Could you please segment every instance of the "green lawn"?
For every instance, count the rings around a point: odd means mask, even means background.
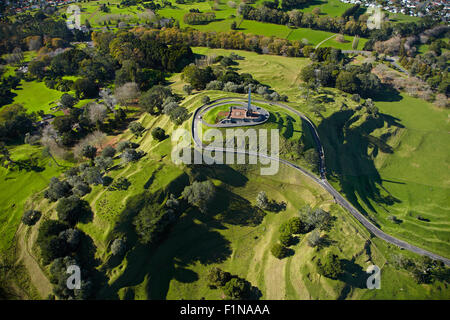
[[[319,132],[325,147],[328,173],[333,175],[334,185],[344,193],[346,197],[378,223],[384,231],[419,246],[447,257],[450,257],[450,209],[448,200],[450,175],[448,168],[450,160],[446,146],[450,143],[448,116],[448,110],[441,110],[424,101],[402,94],[393,101],[377,101],[376,105],[384,115],[377,120],[363,120],[346,111],[335,112],[323,119],[319,125]],[[353,123],[342,137],[341,124]],[[402,222],[397,224],[390,220],[389,216],[394,216]],[[426,219],[420,221],[418,215]]]
[[[51,112],[50,109],[56,105],[57,101],[58,103],[63,92],[56,90],[47,88],[44,83],[45,82],[31,81],[29,82],[22,80],[19,86],[14,90],[11,91],[17,95],[14,99],[12,103],[21,104],[31,112],[35,112],[41,110],[47,113]]]
[[[51,177],[60,175],[64,167],[59,167],[49,158],[42,156],[42,147],[31,146],[27,145],[18,146],[10,148],[10,152],[14,161],[25,161],[31,158],[36,160],[35,169],[16,169],[13,171],[0,167],[0,188],[1,192],[0,203],[0,231],[1,235],[0,242],[0,253],[3,252],[13,244],[13,238],[23,213],[25,204],[28,203],[28,208],[34,208],[36,204],[29,199],[45,188],[48,184]],[[70,165],[58,159],[58,163],[62,165]]]

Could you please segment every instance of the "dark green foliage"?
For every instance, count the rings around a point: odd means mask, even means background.
[[[43,196],[51,201],[56,201],[61,198],[68,196],[71,194],[71,187],[68,182],[64,180],[62,181],[55,177],[51,178],[50,183],[47,190],[46,189]]]
[[[141,137],[145,129],[140,122],[134,122],[130,123],[130,124],[128,128],[133,134],[136,138],[139,137]]]
[[[170,88],[158,85],[153,87],[142,95],[139,100],[139,103],[143,109],[147,112],[152,115],[156,115],[161,113],[163,104],[165,100],[169,97],[173,95]]]
[[[176,211],[159,202],[159,194],[154,194],[145,192],[135,199],[139,204],[140,210],[133,220],[136,232],[141,243],[146,244],[155,244],[161,239],[169,225],[176,219],[177,215]]]
[[[216,78],[211,67],[207,67],[203,69],[196,66],[192,64],[188,66],[183,69],[182,78],[184,80],[190,84],[197,90],[204,90],[209,82],[216,79]]]
[[[67,249],[64,240],[59,238],[58,235],[63,231],[69,228],[67,224],[54,220],[46,220],[41,223],[38,234],[37,240],[36,242],[41,250],[41,256],[45,265],[57,258],[64,256],[68,250]]]
[[[86,78],[80,78],[82,79],[77,79],[74,83],[74,89],[78,98],[83,99],[93,98],[97,97],[99,92],[99,88],[97,84],[93,80]]]
[[[8,106],[2,107],[0,110],[0,141],[17,141],[17,139],[23,139],[26,133],[32,132],[34,128],[33,122],[37,119],[35,114],[28,114],[26,109],[21,105],[15,104]]]
[[[214,268],[211,268],[207,276],[208,284],[211,288],[223,287],[231,278],[231,274],[228,272],[226,272],[217,267],[212,267]]]
[[[25,211],[22,217],[22,221],[25,225],[30,226],[34,225],[39,220],[41,216],[41,212],[39,211],[32,210],[29,210]]]
[[[302,223],[304,232],[308,232],[316,228],[320,229],[324,229],[328,227],[332,219],[331,215],[327,212],[319,208],[312,209],[310,206],[306,206],[301,209],[299,213],[300,217],[299,217]]]
[[[116,152],[116,149],[115,151],[114,147],[107,145],[109,146],[107,146],[103,149],[101,154],[102,154],[103,157],[108,157],[113,158]]]
[[[85,145],[82,150],[83,156],[91,160],[93,160],[96,156],[97,152],[97,148],[93,146],[89,145]]]
[[[342,264],[337,255],[330,253],[328,253],[323,259],[319,259],[317,263],[317,267],[319,274],[332,279],[338,279],[339,276],[342,275],[343,271]]]
[[[72,95],[65,93],[61,96],[61,97],[60,101],[62,106],[65,108],[69,108],[73,107],[76,101],[76,100]]]
[[[277,243],[272,246],[271,251],[272,255],[278,259],[282,259],[288,256],[289,252],[289,250],[284,246],[278,243]]]
[[[71,196],[69,197],[60,199],[57,204],[56,209],[58,217],[62,221],[66,222],[71,225],[76,224],[79,220],[85,216],[90,213],[90,209],[89,205],[86,201],[82,200],[76,196]]]
[[[153,137],[154,138],[159,141],[165,140],[167,136],[166,135],[165,130],[159,127],[157,127],[153,129],[151,133]]]
[[[282,245],[286,247],[287,247],[293,244],[293,240],[294,240],[290,232],[282,232],[279,237],[279,240],[281,244]]]
[[[234,277],[223,286],[223,290],[226,296],[231,299],[234,300],[240,300],[246,298],[249,293],[250,289],[250,283],[244,279],[238,278],[239,277]]]

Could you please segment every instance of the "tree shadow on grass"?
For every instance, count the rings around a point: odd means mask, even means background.
[[[341,259],[340,261],[344,272],[337,278],[346,284],[341,293],[338,299],[339,300],[345,299],[351,291],[353,287],[354,288],[364,289],[367,288],[366,282],[369,275],[365,272],[361,266],[357,264],[353,261],[345,259]]]
[[[339,182],[342,191],[350,202],[363,213],[368,215],[359,201],[365,204],[370,211],[377,212],[370,201],[375,201],[387,211],[386,207],[400,201],[391,195],[387,189],[382,185],[382,180],[374,163],[374,157],[380,152],[393,153],[393,149],[385,142],[389,137],[388,133],[379,138],[370,135],[374,130],[388,126],[403,127],[396,118],[380,113],[377,118],[368,117],[362,124],[354,125],[359,119],[354,110],[341,110],[322,120],[318,128],[319,135],[325,152],[326,165],[328,178],[335,179]],[[381,195],[382,190],[388,195]],[[373,150],[369,155],[369,149]]]
[[[248,181],[247,177],[238,171],[225,164],[218,164],[208,165],[191,165],[191,173],[193,177],[197,180],[202,181],[209,179],[216,179],[221,181],[231,186],[236,187],[241,187],[245,186]]]
[[[218,188],[216,195],[209,209],[210,214],[200,217],[201,222],[212,218],[218,222],[220,221],[219,225],[225,223],[233,225],[248,226],[257,226],[262,222],[265,216],[265,212],[254,206],[246,199],[224,188]]]
[[[149,299],[165,299],[169,289],[170,281],[175,280],[184,283],[191,283],[197,281],[199,277],[197,273],[188,268],[192,265],[198,263],[205,265],[224,262],[231,254],[231,243],[218,232],[211,229],[208,223],[197,223],[198,219],[203,213],[192,211],[183,216],[172,230],[170,237],[156,247],[151,247],[138,243],[127,255],[127,267],[123,274],[103,292],[103,298],[114,296],[120,288],[134,286],[141,284],[147,276],[148,280],[146,290]]]

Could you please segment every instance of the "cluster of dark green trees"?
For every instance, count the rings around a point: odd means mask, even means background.
[[[294,253],[293,250],[288,248],[296,243],[296,235],[305,234],[310,233],[308,239],[308,244],[313,247],[319,246],[324,237],[321,237],[319,231],[322,230],[328,230],[331,226],[332,217],[329,213],[319,208],[311,208],[309,205],[299,210],[299,216],[290,219],[282,224],[279,229],[279,241],[272,246],[271,251],[272,255],[279,259],[282,259]]]
[[[212,289],[221,288],[228,299],[234,300],[253,299],[251,290],[252,288],[251,283],[246,280],[235,275],[233,275],[228,272],[224,271],[217,267],[213,267],[209,272],[207,276],[208,286]]]
[[[11,105],[0,108],[0,142],[9,143],[16,141],[21,142],[24,138],[27,133],[35,130],[34,123],[37,120],[38,116],[36,113],[29,113],[22,105],[16,104]]]
[[[357,93],[365,97],[369,97],[378,94],[382,87],[381,81],[375,74],[371,73],[372,65],[368,63],[365,63],[361,65],[354,65],[339,63],[337,63],[333,60],[328,60],[324,63],[317,63],[311,64],[302,69],[300,78],[308,84],[331,87],[334,87],[348,93]]]
[[[425,256],[417,260],[412,259],[400,254],[392,256],[392,261],[395,268],[409,271],[418,284],[429,284],[435,281],[442,281],[448,284],[450,277],[450,268],[446,267],[442,261],[433,260],[430,258]]]

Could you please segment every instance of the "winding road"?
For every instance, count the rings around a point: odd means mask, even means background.
[[[228,104],[234,100],[246,100],[246,98],[227,97],[215,100],[203,105],[195,110],[193,117],[191,131],[194,142],[196,146],[202,149],[221,152],[229,152],[239,154],[245,154],[267,158],[284,164],[301,172],[318,184],[334,197],[335,201],[351,214],[366,228],[374,235],[387,242],[420,255],[444,262],[448,267],[450,264],[450,259],[441,256],[403,241],[385,233],[371,222],[361,213],[332,186],[329,183],[326,178],[325,157],[322,145],[316,128],[312,121],[302,113],[293,108],[278,102],[268,102],[261,100],[251,100],[260,103],[264,103],[277,106],[285,109],[297,115],[308,124],[316,144],[320,159],[319,164],[320,178],[312,174],[298,165],[283,159],[265,154],[247,150],[239,150],[205,145],[198,136],[198,127],[200,122],[208,125],[202,118],[203,114],[209,110],[222,105]]]

